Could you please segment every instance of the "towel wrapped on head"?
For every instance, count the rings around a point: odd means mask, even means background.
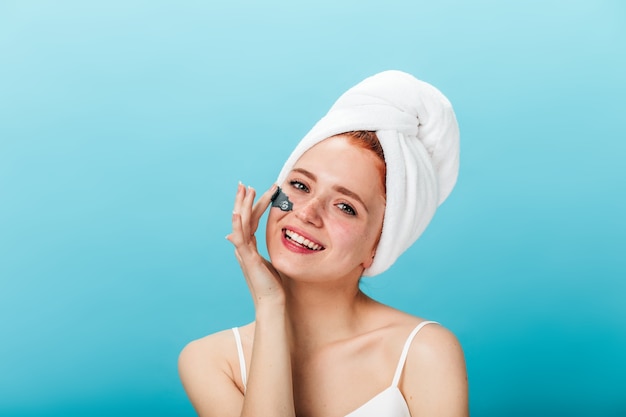
[[[459,129],[451,104],[441,92],[431,85],[401,71],[386,71],[368,78],[350,89],[339,98],[327,113],[298,144],[284,165],[277,179],[277,184],[282,184],[298,159],[310,148],[319,142],[332,136],[351,131],[375,131],[383,149],[386,166],[386,205],[381,236],[372,265],[364,271],[363,276],[374,276],[387,270],[403,252],[413,244],[426,228],[437,208],[449,195],[457,179],[459,166]]]

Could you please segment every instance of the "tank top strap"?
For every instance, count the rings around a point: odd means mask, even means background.
[[[414,338],[417,334],[425,325],[433,323],[440,324],[434,321],[421,321],[413,330],[408,337],[405,343],[397,366],[392,383],[392,386],[397,387],[402,373],[411,344]]]
[[[233,327],[232,330],[233,331],[236,343],[239,361],[241,377],[243,386],[245,391],[247,383],[247,379],[246,366],[242,343],[238,327]]]

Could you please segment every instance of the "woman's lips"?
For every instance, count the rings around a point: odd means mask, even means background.
[[[295,245],[300,248],[305,249],[309,251],[321,251],[325,249],[323,245],[312,240],[293,230],[285,228],[286,229],[282,229],[284,239],[291,244]]]

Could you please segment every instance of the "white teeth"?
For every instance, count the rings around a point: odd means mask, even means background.
[[[291,240],[295,242],[312,250],[317,251],[322,249],[322,246],[317,244],[290,230],[285,230],[285,235]]]

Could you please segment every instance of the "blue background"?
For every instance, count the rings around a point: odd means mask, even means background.
[[[288,2],[284,1],[0,1],[0,416],[194,416],[177,377],[177,354],[189,340],[253,319],[252,304],[226,236],[238,179],[263,190],[271,184],[292,147],[343,91],[370,74],[387,69],[405,70],[439,87],[454,104],[462,131],[462,168],[457,186],[420,240],[385,275],[364,281],[364,290],[377,299],[417,315],[440,321],[457,334],[467,354],[472,416],[626,416],[626,207],[625,120],[626,70],[626,6],[620,1],[347,1]]]

